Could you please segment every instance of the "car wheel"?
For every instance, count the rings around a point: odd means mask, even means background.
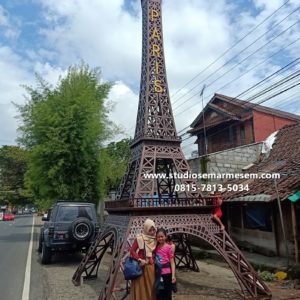
[[[44,264],[49,264],[51,261],[51,255],[52,257],[51,249],[44,244],[46,243],[42,243],[41,259],[41,263]]]
[[[92,222],[89,219],[85,218],[79,218],[72,222],[72,223],[70,227],[70,234],[73,239],[81,242],[86,241],[90,238],[94,231],[94,226]]]

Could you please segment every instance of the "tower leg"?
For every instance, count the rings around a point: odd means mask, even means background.
[[[191,254],[191,249],[187,237],[189,235],[207,242],[215,248],[228,264],[235,276],[240,286],[245,299],[271,299],[271,292],[245,258],[238,248],[225,231],[220,231],[220,228],[212,220],[211,214],[185,215],[166,215],[142,216],[134,216],[112,215],[108,217],[107,223],[104,227],[103,232],[99,235],[91,249],[83,260],[76,271],[73,277],[73,282],[76,286],[80,280],[81,274],[85,272],[86,275],[94,275],[99,266],[105,251],[111,244],[111,240],[114,243],[112,256],[112,260],[104,285],[98,300],[102,300],[119,299],[118,295],[126,295],[126,285],[122,274],[117,275],[123,267],[123,263],[129,252],[130,247],[136,235],[141,233],[143,224],[147,217],[151,217],[157,226],[165,228],[169,234],[181,236],[179,246],[182,251],[186,250]],[[184,256],[181,254],[179,262],[183,265],[196,270],[196,262],[188,254]],[[94,254],[92,249],[96,250],[98,246],[99,251]]]
[[[178,234],[173,237],[172,237],[174,242],[176,246],[175,251],[175,260],[176,268],[186,268],[191,270],[195,272],[199,272],[199,268],[193,255],[189,239],[187,235],[185,234]]]

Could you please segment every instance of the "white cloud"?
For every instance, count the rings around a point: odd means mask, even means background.
[[[139,0],[134,3],[135,8],[139,7],[139,13],[135,16],[121,9],[123,2],[119,0],[105,1],[85,1],[83,6],[81,1],[70,1],[63,6],[56,1],[44,0],[43,4],[51,21],[57,25],[46,28],[42,31],[50,45],[56,45],[55,50],[62,64],[70,64],[79,59],[83,59],[92,65],[100,65],[104,76],[110,80],[121,80],[123,84],[131,88],[130,94],[134,95],[138,93],[140,77],[142,23]],[[225,2],[220,1],[220,5],[216,6],[202,1],[199,5],[199,1],[165,1],[163,8],[163,19],[164,39],[167,73],[171,93],[179,87],[208,62],[213,60],[220,52],[230,44],[231,37],[229,29],[229,17],[222,12],[226,10]],[[121,98],[117,97],[115,112],[116,120],[124,120],[124,125],[134,127],[136,118],[136,110],[126,118]],[[186,124],[186,119],[176,125],[179,129]],[[137,107],[138,98],[135,98],[136,103],[135,107]],[[123,113],[118,118],[118,111]]]
[[[49,83],[54,86],[55,86],[59,79],[59,77],[64,76],[67,74],[67,69],[64,69],[60,67],[54,67],[47,62],[46,63],[42,63],[38,61],[37,61],[34,66],[34,72],[38,74]]]
[[[273,11],[282,5],[285,1],[281,0],[274,0],[270,1],[266,0],[254,0],[254,3],[256,7],[260,9],[264,9],[268,11]]]
[[[25,100],[24,96],[26,92],[23,86],[35,86],[35,72],[38,73],[50,83],[55,84],[59,76],[65,72],[60,68],[55,68],[46,63],[43,64],[40,62],[33,63],[25,60],[14,52],[10,47],[0,47],[0,94],[0,145],[7,144],[15,144],[15,140],[17,135],[17,128],[18,126],[16,117],[18,113],[16,108],[13,103],[19,104],[23,104]]]
[[[112,120],[125,128],[126,133],[132,134],[135,126],[140,79],[141,48],[142,28],[140,1],[131,2],[134,9],[130,12],[123,10],[124,0],[99,1],[89,0],[82,1],[78,0],[61,1],[49,0],[36,0],[41,3],[43,16],[47,26],[40,28],[39,32],[44,39],[43,45],[38,49],[25,49],[30,61],[25,62],[14,55],[15,60],[9,61],[10,57],[0,58],[0,63],[4,61],[7,65],[5,69],[9,75],[4,78],[5,84],[0,100],[6,98],[4,93],[21,95],[21,91],[15,87],[22,83],[33,80],[33,71],[39,73],[50,82],[55,83],[59,75],[64,73],[68,66],[82,60],[93,66],[100,66],[105,80],[116,82],[108,98],[116,102],[115,109],[111,114]],[[243,37],[248,31],[261,22],[284,2],[283,0],[254,0],[256,10],[240,6],[234,1],[219,0],[217,6],[214,1],[194,0],[164,0],[163,5],[163,17],[164,43],[168,81],[171,96],[183,85],[220,56],[228,48]],[[208,86],[205,92],[206,101],[213,92],[223,93],[234,97],[283,65],[279,55],[275,61],[267,61],[252,71],[248,70],[277,51],[283,46],[295,40],[299,31],[298,25],[285,35],[258,51],[267,42],[298,19],[298,13],[292,15],[275,28],[273,27],[298,6],[297,0],[291,0],[288,5],[284,6],[274,17],[263,24],[251,35],[246,38],[220,58],[214,65],[201,74],[192,82],[176,95],[172,96],[172,100],[177,130],[180,130],[190,124],[202,108],[199,93],[204,83]],[[292,59],[298,56],[299,43],[281,55]],[[7,21],[7,15],[0,11],[0,24]],[[238,55],[224,67],[221,66],[234,55]],[[272,28],[270,32],[256,42],[254,41],[259,37]],[[241,53],[239,52],[253,42],[254,44]],[[184,94],[196,86],[188,95]],[[191,138],[184,143],[192,143]],[[249,56],[244,62],[239,62]],[[225,87],[232,80],[232,84]]]
[[[16,132],[17,124],[15,119],[16,111],[12,101],[16,103],[20,103],[24,90],[19,84],[29,84],[29,74],[24,66],[20,57],[13,53],[11,49],[7,47],[0,47],[0,71],[1,69],[0,78],[0,109],[1,107],[0,114],[1,114],[0,121],[0,144],[13,144],[16,136]]]
[[[7,26],[8,24],[8,19],[6,15],[5,14],[4,10],[2,6],[0,6],[0,26]]]
[[[1,78],[0,83],[0,89],[1,93],[0,98],[0,103],[4,104],[8,103],[12,101],[19,102],[21,88],[20,85],[29,83],[28,78],[30,77],[28,72],[26,70],[26,65],[23,61],[22,58],[14,53],[11,48],[3,46],[5,47],[0,47],[0,68],[1,72],[0,74]]]
[[[96,1],[88,0],[84,2],[74,0],[64,4],[51,0],[42,1],[52,25],[42,31],[48,41],[50,46],[55,45],[58,59],[63,63],[68,65],[79,59],[83,59],[93,65],[100,65],[108,79],[121,80],[133,87],[139,87],[141,52],[141,37],[142,31],[141,10],[137,16],[122,10],[123,1],[119,0],[103,1]],[[165,1],[163,8],[163,21],[165,50],[168,76],[171,90],[178,88],[181,83],[191,78],[191,74],[195,73],[219,54],[230,45],[231,40],[229,15],[225,14],[226,8],[224,1],[220,1],[218,6],[210,4],[205,1]],[[133,4],[138,7],[139,0]]]
[[[114,86],[113,86],[109,95],[109,100],[115,102],[115,108],[110,114],[111,119],[124,131],[125,136],[130,137],[134,135],[136,117],[137,113],[138,101],[138,94],[136,94],[127,86],[122,82],[116,82]]]
[[[5,37],[8,38],[16,38],[19,36],[20,32],[19,28],[20,24],[19,20],[16,18],[12,18],[4,8],[0,5],[0,34],[2,30]]]
[[[55,45],[55,50],[57,53],[59,61],[63,64],[69,65],[81,59],[83,59],[91,65],[101,66],[103,73],[110,80],[119,80],[125,77],[127,82],[134,85],[139,77],[141,49],[140,21],[122,10],[122,1],[115,0],[109,1],[93,1],[89,0],[84,2],[83,1],[68,1],[68,5],[61,6],[57,1],[43,1],[48,15],[55,16],[55,20],[58,20],[54,29],[47,28],[42,31],[49,43],[49,46]]]

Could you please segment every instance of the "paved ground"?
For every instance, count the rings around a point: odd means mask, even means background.
[[[205,299],[209,300],[226,299],[239,300],[243,298],[240,295],[240,288],[232,272],[225,264],[213,260],[197,261],[200,268],[200,273],[184,272],[180,272],[178,278],[180,295],[173,297],[177,300],[190,300]],[[282,283],[277,282],[267,284],[271,290],[273,295],[272,299],[276,300],[295,299],[300,299],[300,290],[288,288],[282,288]],[[286,280],[285,287],[291,287]]]
[[[222,299],[241,300],[240,289],[232,272],[225,265],[216,265],[216,262],[204,261],[197,261],[201,271],[197,273],[186,271],[178,271],[178,293],[174,295],[173,300],[213,300]],[[77,265],[80,260],[80,256],[74,257],[62,255],[57,255],[53,264],[44,268],[45,279],[49,288],[47,293],[44,299],[55,300],[55,299],[78,300],[82,299],[87,300],[98,299],[99,294],[102,286],[110,259],[109,254],[105,259],[104,265],[99,272],[99,277],[95,280],[84,281],[83,285],[75,288],[71,282],[71,278]],[[274,300],[300,299],[300,290],[290,289],[283,289],[279,283],[273,283],[269,285],[272,291]]]
[[[51,264],[46,266],[42,266],[38,263],[39,257],[37,250],[37,238],[34,243],[33,264],[37,263],[34,268],[36,280],[32,282],[32,288],[34,289],[38,283],[42,288],[42,297],[35,298],[37,294],[32,294],[30,300],[42,299],[49,300],[94,300],[98,298],[105,279],[107,269],[110,263],[111,258],[111,254],[106,254],[104,258],[103,263],[98,273],[98,278],[93,280],[84,281],[83,285],[76,287],[72,285],[71,278],[82,258],[82,255],[73,255],[63,254],[55,255]],[[223,263],[212,260],[206,260],[204,261],[197,261],[200,269],[199,273],[187,271],[178,271],[177,280],[178,278],[178,293],[174,295],[173,300],[213,300],[222,299],[241,300],[240,289],[234,276],[230,269]],[[293,289],[281,288],[280,283],[273,283],[269,285],[272,291],[274,300],[300,299],[300,290]],[[39,230],[38,225],[35,230]]]

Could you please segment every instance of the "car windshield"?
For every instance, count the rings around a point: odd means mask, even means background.
[[[72,221],[76,219],[76,218],[83,217],[87,218],[90,220],[94,219],[93,218],[93,212],[90,206],[64,206],[60,207],[57,219],[59,221]]]

